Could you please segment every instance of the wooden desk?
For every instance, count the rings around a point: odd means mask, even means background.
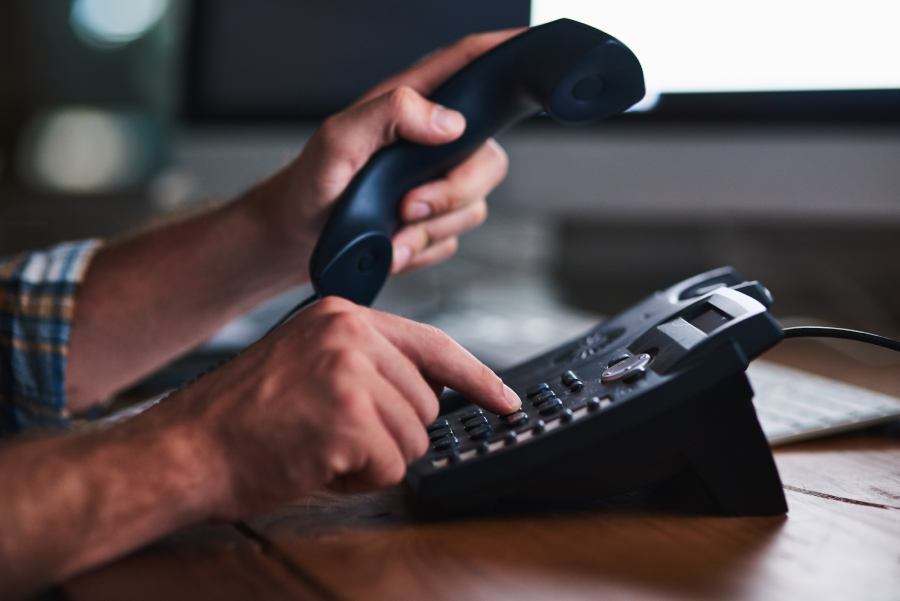
[[[73,601],[184,599],[387,599],[510,600],[589,599],[711,599],[818,600],[900,599],[900,427],[891,427],[781,448],[775,454],[791,510],[786,518],[737,518],[689,517],[641,512],[613,511],[534,517],[485,518],[441,523],[416,523],[404,512],[400,490],[350,497],[317,497],[243,524],[194,527],[63,585],[60,592]],[[838,368],[846,379],[900,396],[897,364],[847,369],[846,358],[813,343],[798,342],[767,357],[835,377]]]

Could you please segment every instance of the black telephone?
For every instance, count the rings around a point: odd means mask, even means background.
[[[491,504],[504,497],[606,495],[634,489],[685,471],[699,475],[721,512],[734,515],[777,514],[787,511],[778,474],[751,404],[752,393],[744,373],[748,361],[780,340],[783,332],[767,311],[769,293],[758,283],[746,281],[728,268],[686,281],[647,300],[597,328],[585,337],[506,372],[503,377],[526,399],[523,411],[507,416],[488,415],[471,405],[449,413],[429,427],[433,449],[408,470],[407,483],[420,507],[443,514]],[[452,144],[428,147],[399,142],[377,153],[349,185],[326,224],[310,261],[310,276],[318,297],[335,294],[362,304],[371,304],[387,277],[391,263],[391,235],[396,226],[398,205],[405,191],[443,173],[472,153],[491,135],[543,110],[562,123],[583,123],[622,113],[644,95],[643,70],[633,53],[617,39],[581,23],[564,19],[530,29],[488,52],[455,75],[434,93],[431,99],[462,112],[468,121],[465,134]]]
[[[491,415],[457,397],[443,399],[459,408],[439,417],[428,429],[431,441],[430,453],[409,468],[406,481],[419,508],[426,514],[446,514],[497,507],[553,507],[562,502],[603,498],[677,479],[694,482],[700,509],[730,515],[782,515],[787,509],[779,476],[752,403],[752,390],[744,373],[751,360],[783,339],[783,330],[767,311],[773,299],[766,288],[726,267],[693,277],[648,298],[570,342],[503,372],[501,376],[524,400],[522,411],[506,416]]]

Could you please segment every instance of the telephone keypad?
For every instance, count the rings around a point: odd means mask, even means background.
[[[484,416],[483,411],[479,408],[475,408],[466,411],[459,416],[459,419],[464,423],[470,420],[478,419]]]
[[[562,402],[557,399],[546,402],[538,408],[540,415],[550,415],[555,413],[561,410],[563,405]]]
[[[435,432],[429,434],[429,438],[430,442],[434,443],[444,438],[452,435],[452,430],[448,429],[443,430],[439,430]]]
[[[531,401],[534,405],[538,405],[546,400],[551,399],[556,397],[556,393],[552,390],[548,389],[534,396]]]
[[[450,427],[448,419],[439,419],[427,427],[427,432],[430,434]]]
[[[454,435],[449,435],[432,442],[432,448],[437,451],[447,450],[452,448],[458,445],[459,441]]]
[[[471,419],[465,422],[464,430],[471,433],[473,430],[489,424],[487,417],[482,416],[482,419]]]
[[[555,375],[545,374],[541,380],[519,391],[527,402],[519,410],[505,415],[495,415],[479,407],[469,406],[456,413],[444,416],[428,428],[432,443],[432,462],[435,468],[473,461],[544,437],[575,422],[602,411],[613,404],[613,398],[628,394],[630,377],[603,383],[600,372],[610,371],[609,363],[614,363],[617,371],[634,361],[635,355],[620,352],[612,355],[613,361],[601,359],[593,364],[580,364],[570,369],[557,371]]]
[[[528,415],[524,410],[520,410],[510,414],[505,415],[501,418],[507,426],[513,427],[521,424],[528,420]]]
[[[548,383],[540,383],[531,387],[526,390],[526,396],[529,398],[533,397],[543,392],[550,391],[551,389]]]
[[[612,404],[612,396],[601,394],[608,388],[601,382],[599,371],[608,370],[607,362],[603,360],[603,364],[593,369],[584,365],[577,371],[567,370],[554,377],[559,384],[552,386],[547,379],[527,387],[524,396],[533,410],[523,406],[520,410],[504,415],[494,415],[478,407],[469,407],[458,413],[444,416],[427,428],[431,441],[432,462],[435,467],[444,467],[455,463],[468,461],[528,442],[533,438],[542,436],[605,408]],[[580,394],[586,387],[585,381],[590,383],[590,393]],[[620,382],[611,382],[609,386],[622,386]]]
[[[562,374],[560,379],[562,384],[566,386],[570,386],[573,382],[581,380],[573,371],[569,370]]]

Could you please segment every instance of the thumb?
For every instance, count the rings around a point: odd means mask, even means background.
[[[379,149],[401,138],[416,143],[430,145],[447,143],[459,137],[465,129],[465,118],[461,113],[429,101],[411,87],[401,86],[372,99],[351,107],[329,119],[327,137],[333,142],[332,149],[352,164],[362,165]]]

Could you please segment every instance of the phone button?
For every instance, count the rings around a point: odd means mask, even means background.
[[[488,419],[482,415],[482,418],[478,420],[473,419],[466,422],[465,429],[468,433],[475,429],[483,426],[488,425]]]
[[[556,393],[550,389],[540,393],[531,399],[533,404],[538,405],[549,399],[556,398]]]
[[[429,438],[432,443],[443,438],[449,436],[453,434],[452,430],[448,427],[440,430],[437,430],[429,433]]]
[[[427,431],[429,434],[434,433],[441,430],[449,428],[449,421],[446,419],[442,419],[435,422],[428,426]]]
[[[550,390],[549,384],[545,383],[540,383],[531,387],[526,390],[526,397],[530,398],[539,394]]]
[[[486,423],[477,426],[469,431],[469,437],[473,440],[480,440],[488,437],[492,433],[492,429],[490,425]]]
[[[520,410],[513,413],[501,416],[501,420],[509,427],[515,427],[528,420],[528,416],[526,412]]]
[[[457,446],[459,442],[457,438],[451,435],[437,440],[433,442],[432,448],[436,451],[441,451],[449,449]]]
[[[460,421],[466,423],[474,419],[479,418],[483,416],[482,410],[478,408],[474,408],[466,411],[462,413],[459,417]]]
[[[549,415],[557,412],[563,407],[562,402],[558,399],[553,399],[547,401],[539,406],[538,407],[539,413],[542,415]]]
[[[569,370],[562,374],[561,379],[562,384],[569,386],[573,382],[579,379],[579,378],[573,371]]]
[[[608,383],[643,376],[652,359],[651,355],[644,353],[636,355],[632,356],[609,367],[601,373],[601,383]]]

